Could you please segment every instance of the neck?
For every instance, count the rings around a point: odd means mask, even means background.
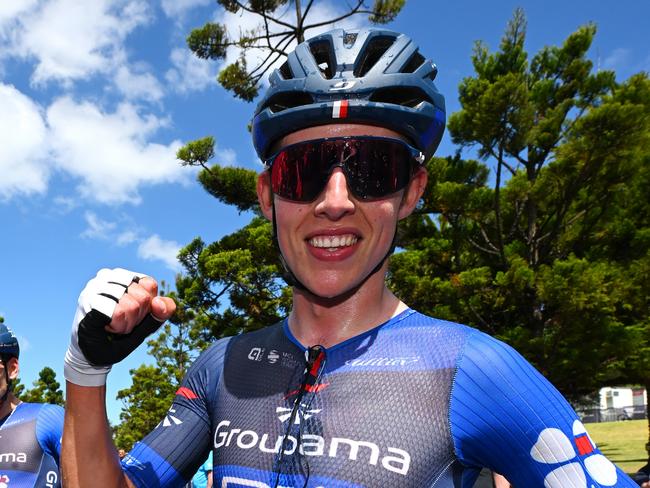
[[[385,273],[379,272],[368,280],[360,287],[349,293],[331,299],[313,296],[309,291],[294,289],[293,308],[289,318],[289,326],[292,333],[300,343],[307,347],[318,344],[328,347],[333,346],[369,330],[393,317],[407,308],[386,286],[384,279]]]

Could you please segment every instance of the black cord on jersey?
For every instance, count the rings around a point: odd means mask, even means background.
[[[275,481],[273,488],[278,488],[281,471],[281,466],[284,455],[286,443],[291,432],[291,428],[299,411],[302,399],[308,388],[318,385],[323,372],[326,360],[325,349],[319,345],[311,346],[307,351],[307,357],[302,381],[294,402],[285,433],[283,437],[279,452],[276,459],[274,469],[276,473]],[[299,424],[295,451],[299,457],[301,464],[305,462],[305,481],[302,488],[307,488],[310,473],[309,461],[300,456],[301,439],[304,422],[302,419]],[[308,410],[315,396],[312,394],[304,408]],[[315,376],[312,371],[317,360],[320,360]]]

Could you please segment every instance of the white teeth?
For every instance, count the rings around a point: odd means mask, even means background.
[[[309,240],[310,245],[319,248],[328,248],[333,249],[341,247],[346,247],[354,245],[358,240],[357,236],[350,234],[346,235],[334,236],[320,236],[314,237]]]

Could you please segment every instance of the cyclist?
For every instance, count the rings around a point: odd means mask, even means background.
[[[518,488],[622,487],[637,486],[600,453],[565,399],[512,348],[474,329],[421,315],[396,297],[386,286],[387,259],[393,250],[397,223],[415,209],[424,191],[428,176],[423,164],[433,154],[443,134],[445,115],[444,100],[434,85],[436,70],[407,36],[390,31],[369,29],[354,31],[334,30],[299,44],[283,66],[271,75],[271,86],[257,108],[252,124],[254,146],[267,167],[256,183],[261,211],[271,222],[293,294],[293,307],[287,318],[262,330],[218,341],[198,358],[183,382],[165,419],[118,464],[112,448],[104,411],[104,381],[111,364],[120,360],[175,310],[172,300],[156,296],[156,281],[121,269],[101,271],[82,291],[66,358],[67,406],[63,453],[66,487],[86,486],[99,475],[110,486],[182,486],[212,450],[214,485],[222,487],[471,487],[482,466],[502,474]]]
[[[60,487],[59,459],[64,413],[61,407],[54,405],[21,402],[13,393],[11,387],[12,380],[17,378],[19,371],[19,344],[15,335],[4,323],[0,323],[0,487]]]

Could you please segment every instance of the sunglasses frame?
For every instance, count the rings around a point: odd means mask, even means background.
[[[425,157],[423,153],[403,140],[389,137],[371,136],[343,136],[341,137],[327,137],[302,141],[285,146],[264,161],[265,168],[269,171],[269,175],[272,181],[273,164],[279,155],[292,148],[309,144],[323,144],[328,142],[343,141],[360,142],[369,141],[382,141],[400,145],[406,148],[410,154],[410,156],[405,163],[409,162],[410,166],[409,171],[409,181],[418,169],[424,165]],[[332,163],[328,168],[327,176],[320,191],[313,198],[307,199],[295,199],[273,192],[276,195],[286,200],[298,203],[309,203],[315,200],[325,187],[334,168],[340,167],[344,172],[348,186],[351,192],[357,199],[365,201],[383,199],[401,190],[407,186],[408,182],[402,187],[379,196],[369,196],[355,192],[353,181],[355,177],[347,167],[345,162],[340,162],[336,163]]]

